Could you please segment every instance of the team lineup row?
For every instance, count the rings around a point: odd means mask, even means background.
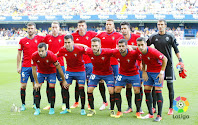
[[[123,115],[121,111],[121,97],[120,93],[124,85],[126,85],[128,106],[126,113],[131,112],[131,87],[134,87],[136,110],[136,114],[137,118],[145,119],[154,117],[153,112],[155,112],[156,100],[158,105],[158,115],[154,121],[159,121],[162,119],[161,115],[163,100],[161,89],[163,85],[163,79],[167,80],[167,85],[169,90],[170,108],[168,114],[173,114],[173,100],[174,96],[173,85],[173,80],[175,79],[172,64],[172,55],[171,48],[173,47],[176,54],[179,60],[179,66],[181,67],[180,74],[182,78],[186,77],[184,66],[177,45],[176,40],[172,34],[166,33],[165,29],[167,24],[165,20],[159,20],[157,25],[160,32],[151,36],[147,41],[138,35],[130,33],[130,24],[127,22],[122,22],[121,27],[122,35],[114,31],[114,21],[110,19],[106,21],[106,31],[99,34],[92,31],[86,31],[86,22],[82,20],[77,23],[78,30],[71,35],[59,35],[59,22],[52,22],[52,35],[47,35],[46,37],[36,36],[34,33],[36,26],[34,23],[28,23],[27,27],[28,31],[28,36],[20,40],[17,58],[17,72],[21,74],[21,94],[22,106],[21,110],[25,111],[25,91],[28,78],[30,77],[33,84],[35,111],[34,115],[40,115],[40,88],[45,79],[47,80],[47,87],[46,92],[50,106],[45,107],[45,109],[50,109],[49,114],[54,114],[55,90],[56,75],[61,85],[61,91],[63,103],[63,110],[61,114],[70,113],[69,98],[69,86],[72,82],[72,80],[76,80],[75,96],[76,102],[72,107],[74,108],[78,106],[78,99],[80,94],[81,102],[81,115],[86,115],[84,107],[85,103],[85,95],[84,86],[87,78],[89,79],[87,92],[90,109],[87,116],[92,116],[95,114],[94,105],[93,91],[99,82],[100,92],[104,102],[100,109],[103,110],[108,104],[106,100],[104,82],[106,82],[110,96],[110,116],[113,117],[118,118]],[[147,106],[149,110],[149,114],[143,117],[141,115],[142,90],[141,85],[140,75],[141,71],[144,82],[144,90],[146,97]],[[65,57],[67,64],[67,68],[65,72],[63,57]],[[23,51],[23,58],[22,69],[20,66],[21,54]],[[118,110],[116,115],[113,108],[116,103]],[[148,45],[154,44],[156,49],[146,46]],[[154,87],[153,92],[151,97],[151,89]],[[48,52],[46,44],[48,44]]]

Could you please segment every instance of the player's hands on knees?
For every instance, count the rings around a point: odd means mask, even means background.
[[[148,77],[147,72],[143,71],[142,76],[142,78],[145,80],[143,81],[148,81]]]
[[[36,91],[38,91],[40,89],[41,85],[42,84],[36,83],[35,86],[34,86]]]
[[[69,87],[70,83],[69,85],[66,81],[63,81],[62,85],[65,89],[69,88]]]
[[[159,83],[163,83],[164,79],[164,74],[159,74],[156,78],[156,79],[159,78]]]
[[[17,68],[17,71],[20,75],[21,71],[21,68]]]

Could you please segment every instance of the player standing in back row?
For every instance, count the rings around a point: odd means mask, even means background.
[[[37,49],[38,44],[42,41],[44,37],[36,35],[35,36],[36,24],[31,22],[27,24],[27,30],[28,36],[20,40],[19,45],[17,57],[17,71],[20,75],[21,73],[21,89],[20,91],[22,104],[21,109],[21,111],[23,111],[27,108],[25,108],[25,103],[26,89],[28,78],[30,77],[33,87],[34,85],[34,79],[32,73],[31,60],[31,56]],[[20,67],[21,56],[22,52],[23,52],[22,67]]]
[[[170,104],[169,108],[168,115],[172,115],[173,113],[173,104],[174,96],[173,81],[176,80],[173,67],[172,51],[172,47],[173,48],[177,57],[179,61],[180,62],[176,65],[178,66],[179,64],[181,68],[180,73],[180,77],[185,78],[186,76],[184,66],[180,53],[179,54],[178,44],[176,41],[176,40],[172,33],[166,32],[167,22],[163,19],[159,19],[157,25],[158,29],[158,33],[151,35],[147,41],[147,45],[149,46],[153,44],[158,51],[159,51],[166,56],[168,60],[167,65],[165,71],[165,76],[164,78],[167,82],[167,87],[169,91],[169,98]],[[157,102],[153,102],[154,104]],[[155,108],[155,105],[154,106]]]
[[[115,31],[115,27],[114,22],[112,19],[108,19],[106,22],[106,31],[104,32],[99,33],[96,37],[98,37],[101,41],[101,48],[108,48],[112,49],[116,48],[116,42],[118,38],[122,37],[123,36],[119,33]],[[104,81],[100,81],[99,87],[101,94],[103,98],[103,104],[100,108],[100,110],[104,110],[105,108],[108,104],[106,100],[105,92]],[[111,57],[111,64],[113,71],[113,72],[114,77],[115,79],[118,74],[118,62],[116,58],[115,57]]]

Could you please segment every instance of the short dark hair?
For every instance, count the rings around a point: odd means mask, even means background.
[[[101,40],[99,38],[95,37],[91,39],[91,42],[97,42],[101,43]]]
[[[51,25],[54,24],[58,24],[59,28],[60,27],[60,23],[57,21],[53,21]]]
[[[167,21],[164,19],[159,19],[158,22],[164,22],[165,25],[167,25]]]
[[[47,46],[46,43],[42,43],[44,42],[40,43],[39,42],[38,48],[43,48],[44,46],[45,50],[47,50]]]
[[[109,19],[106,21],[110,21],[114,22],[114,20],[113,19]]]
[[[121,27],[123,25],[127,25],[130,29],[130,23],[125,21],[121,22],[123,23],[120,23]]]
[[[86,25],[86,21],[84,20],[79,20],[78,23],[85,23]]]
[[[126,39],[121,39],[118,41],[118,45],[120,43],[125,43],[126,46],[128,43]]]
[[[66,35],[65,34],[64,39],[71,39],[73,42],[73,36],[71,35]]]
[[[144,41],[146,44],[146,39],[144,37],[140,37],[136,39],[137,43],[139,41]]]
[[[36,29],[36,24],[34,22],[30,22],[26,25],[29,26],[34,26]]]

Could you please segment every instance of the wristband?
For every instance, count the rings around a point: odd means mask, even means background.
[[[183,62],[182,58],[179,58],[179,62]]]
[[[161,69],[160,74],[164,74],[164,70],[163,72]]]

